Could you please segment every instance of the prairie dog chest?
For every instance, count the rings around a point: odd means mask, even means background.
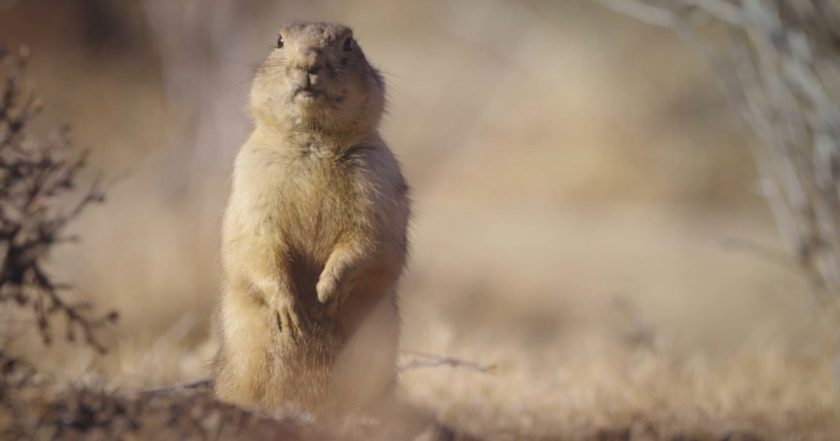
[[[237,165],[236,190],[243,203],[242,210],[249,212],[248,216],[259,223],[254,226],[271,234],[308,243],[333,240],[349,229],[353,228],[353,220],[362,213],[367,205],[364,176],[359,169],[331,155],[306,155],[290,157],[267,151],[246,152]]]

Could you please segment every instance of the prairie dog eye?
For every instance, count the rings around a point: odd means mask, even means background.
[[[354,50],[356,46],[353,38],[352,37],[348,37],[344,40],[343,45],[343,50],[346,51],[350,51]]]
[[[284,44],[284,40],[282,35],[280,34],[278,34],[278,36],[276,44],[276,48],[283,48]]]

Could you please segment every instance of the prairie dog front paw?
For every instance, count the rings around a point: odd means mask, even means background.
[[[316,286],[316,290],[319,302],[327,307],[328,314],[335,315],[339,306],[343,302],[346,291],[342,285],[342,282],[332,275],[322,274]]]
[[[295,302],[290,299],[281,299],[275,308],[278,327],[281,332],[286,332],[290,334],[292,338],[296,339],[303,336],[308,326],[307,316],[299,311]]]

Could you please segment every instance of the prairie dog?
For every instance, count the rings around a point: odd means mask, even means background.
[[[406,261],[409,209],[408,189],[397,162],[377,131],[385,103],[385,83],[377,70],[370,66],[348,27],[329,23],[297,23],[281,27],[276,46],[258,71],[251,90],[250,109],[255,129],[240,149],[234,167],[231,192],[223,219],[222,258],[225,279],[219,313],[222,345],[214,363],[216,397],[225,401],[272,409],[290,402],[311,411],[338,407],[344,409],[366,408],[389,396],[395,377],[399,325],[396,286]]]

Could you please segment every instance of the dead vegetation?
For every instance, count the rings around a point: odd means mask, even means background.
[[[303,416],[291,412],[285,415],[267,415],[217,402],[205,391],[146,394],[125,394],[93,387],[66,385],[61,387],[42,377],[35,368],[23,361],[0,354],[3,374],[0,378],[0,440],[162,440],[166,439],[193,440],[272,440],[276,439],[301,440],[328,440],[340,438],[325,427],[313,424]],[[363,439],[347,432],[341,439]]]
[[[0,304],[12,303],[31,312],[44,342],[48,344],[53,340],[55,316],[60,316],[65,324],[65,338],[73,342],[80,333],[83,342],[101,352],[106,351],[95,332],[118,319],[117,313],[112,311],[101,316],[95,314],[90,303],[69,301],[64,292],[72,289],[71,285],[55,281],[45,268],[45,262],[54,246],[76,239],[65,234],[65,227],[82,213],[90,204],[102,201],[104,197],[96,183],[82,195],[80,200],[67,210],[61,206],[68,195],[73,195],[86,162],[86,156],[72,148],[66,127],[51,134],[47,140],[36,139],[32,134],[31,125],[42,107],[23,79],[28,54],[24,48],[13,54],[0,46],[0,180]]]

